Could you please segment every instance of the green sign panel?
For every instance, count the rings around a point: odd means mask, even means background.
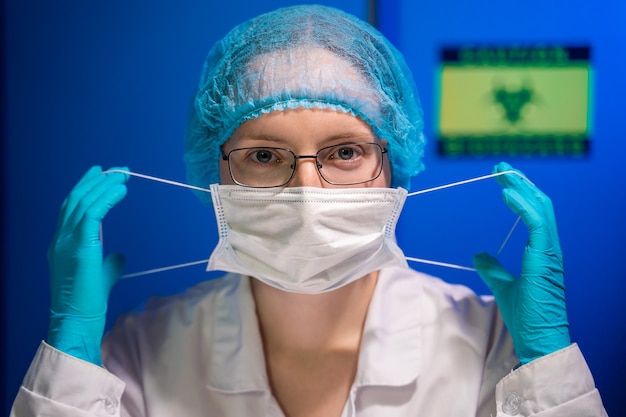
[[[440,91],[438,128],[439,152],[444,155],[547,155],[576,156],[585,155],[590,149],[591,81],[590,47],[542,46],[514,47],[480,47],[446,48],[442,50],[442,65],[440,71]]]

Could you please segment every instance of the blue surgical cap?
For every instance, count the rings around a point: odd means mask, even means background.
[[[392,186],[409,187],[411,177],[423,169],[422,159],[425,140],[423,134],[423,115],[411,73],[402,56],[381,33],[365,22],[336,8],[314,5],[286,7],[259,16],[237,26],[213,46],[206,59],[195,95],[186,134],[185,159],[190,184],[202,187],[219,182],[220,147],[243,122],[273,111],[301,108],[329,109],[353,114],[368,123],[378,138],[387,140],[392,173]],[[200,196],[206,202],[210,202],[210,196]]]

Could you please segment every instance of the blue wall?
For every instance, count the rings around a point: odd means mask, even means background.
[[[75,1],[7,0],[6,5],[6,97],[4,165],[5,218],[4,255],[4,302],[7,341],[3,357],[7,370],[4,387],[6,413],[35,350],[46,333],[49,292],[45,251],[54,231],[58,208],[75,181],[90,165],[127,165],[135,171],[183,181],[182,138],[189,98],[196,83],[204,56],[213,42],[242,19],[294,2],[232,0],[227,2],[175,1],[111,1],[100,4]],[[387,3],[380,13],[382,27],[405,54],[414,71],[426,114],[428,135],[432,137],[438,47],[461,42],[556,41],[589,43],[592,47],[595,75],[594,143],[591,157],[581,160],[511,160],[554,199],[567,263],[568,302],[573,338],[581,344],[611,413],[611,404],[618,404],[619,375],[626,373],[626,362],[619,348],[624,339],[624,305],[619,298],[624,287],[618,258],[624,247],[625,191],[618,175],[619,159],[625,152],[620,96],[626,92],[618,70],[624,67],[623,29],[617,23],[626,21],[626,10],[619,0],[600,6],[575,1],[475,2],[444,0],[429,3],[406,0]],[[122,251],[128,258],[128,272],[208,258],[216,237],[211,208],[201,206],[189,191],[133,178],[127,199],[106,219],[104,226],[105,251]],[[469,264],[473,253],[482,250],[495,251],[515,219],[500,202],[498,188],[492,182],[410,199],[400,222],[399,237],[408,255]],[[151,294],[169,294],[207,277],[202,267],[125,280],[112,293],[110,317],[135,306]],[[427,170],[414,181],[414,190],[487,173],[496,160],[445,160],[437,157],[433,140],[427,148]],[[475,274],[414,265],[452,281],[466,283],[480,292],[487,291]],[[525,235],[520,229],[504,253],[504,260],[516,269]],[[325,1],[365,18],[365,0]]]
[[[248,1],[115,0],[104,2],[21,0],[8,0],[6,6],[6,138],[4,160],[6,201],[4,293],[7,342],[2,360],[6,360],[7,375],[2,386],[7,400],[2,410],[6,415],[29,363],[41,339],[46,336],[49,297],[46,249],[54,233],[57,213],[64,198],[77,179],[92,165],[126,165],[135,171],[185,181],[182,140],[190,97],[198,81],[202,63],[211,45],[236,24],[260,13],[297,2],[286,0]],[[190,191],[133,178],[128,197],[104,222],[104,251],[120,251],[126,255],[128,272],[208,258],[216,239],[212,209],[202,206]],[[112,317],[135,306],[151,294],[169,294],[207,277],[202,266],[181,272],[167,273],[121,282],[113,292],[109,312]],[[366,4],[360,0],[343,0],[332,2],[359,16],[366,16]]]
[[[588,1],[576,0],[526,0],[522,1],[456,0],[421,1],[401,0],[391,8],[382,8],[380,25],[402,51],[414,73],[425,109],[428,136],[432,138],[436,119],[436,75],[439,47],[459,44],[540,43],[587,44],[591,46],[594,75],[593,142],[590,156],[583,159],[507,159],[511,163],[522,170],[553,199],[565,258],[568,309],[572,339],[579,343],[595,377],[609,415],[623,415],[622,401],[626,363],[622,348],[626,342],[625,272],[622,262],[626,247],[626,188],[620,174],[626,152],[626,129],[623,100],[626,95],[626,38],[624,31],[626,4],[623,0]],[[441,210],[431,209],[431,200],[424,198],[423,205],[427,206],[429,218],[408,221],[408,230],[424,230],[423,251],[436,256],[468,263],[476,250],[496,251],[514,220],[492,204],[502,204],[484,184],[457,191],[441,191]],[[413,181],[415,189],[488,173],[496,158],[450,160],[438,158],[432,139],[426,159],[427,170]],[[518,269],[520,252],[525,236],[522,232],[504,251],[505,264]],[[476,277],[442,271],[432,271],[456,281],[464,281],[480,291],[481,284]]]

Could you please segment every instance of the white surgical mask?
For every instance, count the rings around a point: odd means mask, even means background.
[[[215,184],[210,187],[219,230],[219,241],[209,260],[207,270],[220,270],[238,273],[256,278],[273,287],[286,291],[311,294],[326,292],[348,284],[372,272],[388,266],[407,266],[405,256],[396,243],[395,227],[407,194],[405,189],[369,188],[335,189],[308,187],[258,189]]]
[[[485,180],[502,175],[512,174],[517,175],[529,181],[526,177],[513,170],[486,175],[418,191],[407,194],[405,190],[363,188],[345,189],[291,188],[260,189],[214,185],[211,189],[207,189],[175,181],[124,170],[110,170],[102,173],[120,172],[130,175],[175,186],[206,192],[212,192],[214,200],[219,198],[220,213],[216,210],[219,205],[215,205],[220,232],[220,240],[213,254],[211,263],[206,259],[137,272],[123,275],[122,278],[129,278],[141,276],[197,265],[206,264],[208,270],[218,270],[217,263],[227,271],[231,270],[253,276],[260,275],[249,268],[250,263],[241,263],[236,259],[240,255],[244,255],[244,250],[237,254],[231,242],[233,234],[224,212],[224,200],[231,209],[238,203],[230,203],[232,195],[249,195],[256,194],[255,198],[250,200],[248,204],[252,205],[259,204],[258,196],[265,195],[272,199],[278,195],[284,196],[290,193],[298,193],[302,195],[333,196],[334,200],[332,205],[328,199],[323,201],[310,199],[309,203],[316,201],[311,207],[326,208],[324,215],[316,218],[310,218],[297,210],[295,214],[301,218],[301,224],[305,225],[315,238],[310,238],[308,247],[305,241],[298,240],[295,236],[302,237],[305,233],[296,229],[297,235],[287,233],[282,228],[286,224],[298,225],[292,221],[282,224],[287,221],[286,211],[270,216],[268,211],[262,213],[258,210],[247,210],[237,217],[237,222],[247,228],[253,226],[245,224],[247,220],[257,221],[262,218],[270,219],[268,224],[273,226],[257,226],[257,230],[266,231],[270,236],[263,234],[264,238],[271,238],[273,231],[281,230],[282,236],[292,243],[291,247],[295,256],[291,258],[299,261],[311,258],[311,242],[326,242],[331,241],[328,237],[338,232],[344,234],[343,247],[349,247],[348,243],[358,246],[354,241],[348,238],[349,233],[354,232],[353,238],[358,235],[358,244],[367,249],[372,256],[359,255],[354,259],[363,259],[368,263],[358,263],[351,258],[345,258],[343,262],[336,262],[344,256],[339,252],[334,260],[337,264],[342,264],[342,268],[348,271],[350,262],[358,268],[358,273],[345,273],[333,288],[336,288],[357,278],[366,274],[365,270],[373,271],[389,265],[407,265],[399,257],[404,256],[396,244],[394,236],[396,222],[406,198]],[[382,239],[377,241],[364,239],[365,232],[364,223],[360,220],[366,218],[372,223],[366,223],[373,228],[374,222],[379,221],[384,225]],[[405,257],[409,261],[475,272],[474,268],[444,262],[412,257]],[[350,207],[358,206],[358,195],[367,195],[367,201],[361,201],[360,207],[364,207],[365,203],[372,203],[378,209],[367,211],[358,211],[342,210],[340,215],[333,216],[329,214],[338,212],[337,206]],[[499,249],[497,256],[501,253],[520,220],[519,216]],[[395,201],[388,217],[382,211],[383,206],[392,206],[391,200]],[[269,252],[266,246],[255,241],[255,246],[265,253]],[[329,272],[337,272],[329,269],[327,263],[320,263],[317,269],[325,269]],[[317,230],[312,226],[319,227],[324,218],[331,218],[323,223],[326,228]],[[299,252],[302,257],[298,258],[297,248],[305,247],[310,252]],[[376,244],[382,242],[380,253],[372,250]],[[317,282],[309,287],[323,288],[327,286]],[[383,204],[378,204],[374,201],[369,201],[376,196],[379,201],[382,197]],[[294,263],[289,268],[303,268],[301,263]],[[239,233],[237,241],[243,241],[244,234]],[[328,229],[332,230],[330,234],[317,233]],[[248,241],[243,243],[248,249],[252,247]],[[259,263],[275,262],[272,260],[264,259]],[[258,258],[258,256],[247,256],[248,260]],[[367,214],[379,216],[378,220],[374,217],[367,217]],[[273,245],[279,242],[275,234]],[[228,194],[222,192],[220,197],[220,191],[229,189]],[[271,266],[265,266],[269,270],[278,268]],[[316,280],[322,277],[318,271]],[[269,256],[276,257],[276,253],[272,252]],[[311,214],[314,210],[310,208],[307,213]],[[285,263],[284,258],[276,261]],[[290,284],[284,287],[291,287],[296,284]],[[227,194],[229,198],[221,199]],[[274,205],[274,209],[281,206]],[[338,243],[332,240],[332,244]],[[378,264],[377,269],[373,266]],[[387,200],[390,195],[392,199]],[[339,246],[332,246],[338,249]]]

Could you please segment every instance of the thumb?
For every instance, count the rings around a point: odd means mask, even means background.
[[[102,269],[102,276],[105,283],[107,289],[110,291],[117,282],[121,276],[124,269],[126,263],[125,258],[122,254],[118,253],[113,254],[109,255],[104,259]]]
[[[474,256],[473,261],[474,266],[477,272],[485,283],[494,294],[504,285],[505,286],[514,281],[515,277],[503,267],[497,259],[486,253],[479,253]]]

